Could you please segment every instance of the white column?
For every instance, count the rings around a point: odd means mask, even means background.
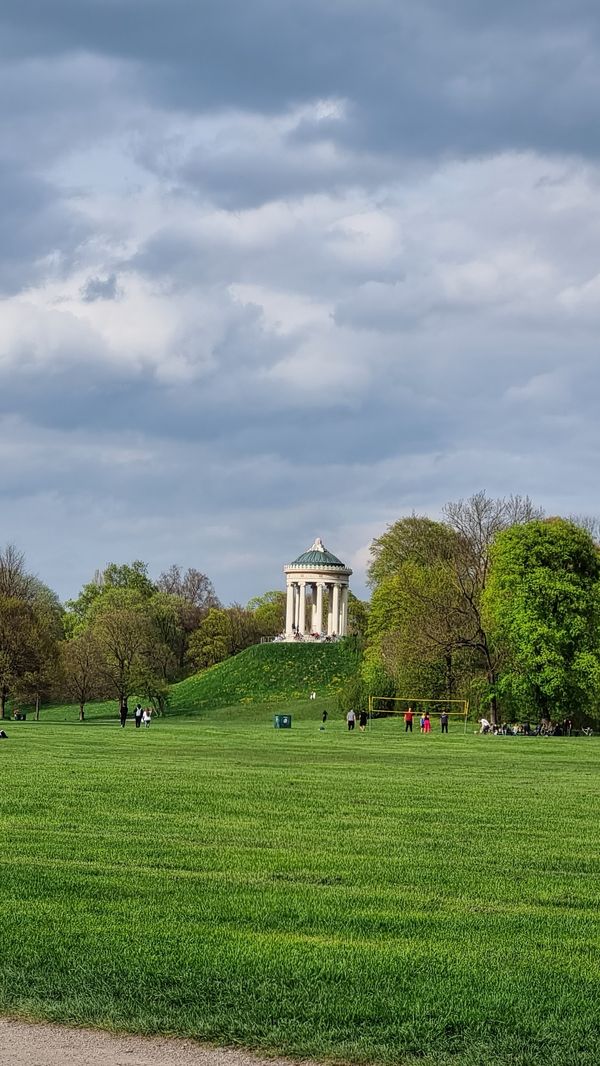
[[[327,634],[331,635],[333,631],[333,586],[330,584],[328,584],[328,606],[327,629]]]
[[[345,636],[347,632],[348,612],[348,586],[342,586],[341,593],[341,608],[340,629],[339,631],[341,636]]]
[[[286,618],[285,628],[286,634],[290,634],[292,631],[292,627],[294,619],[294,585],[290,582],[287,587]]]
[[[340,634],[340,587],[337,581],[334,587],[334,631],[338,637]]]
[[[312,580],[310,587],[310,599],[311,603],[310,620],[310,632],[313,633],[317,632],[317,584]]]
[[[315,629],[319,634],[322,632],[323,624],[323,583],[319,582],[317,586],[316,622]]]
[[[306,582],[302,580],[299,584],[300,601],[299,604],[299,616],[298,627],[301,634],[304,635],[306,626]]]

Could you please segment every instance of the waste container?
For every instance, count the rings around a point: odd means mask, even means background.
[[[278,729],[287,728],[291,728],[292,723],[292,719],[290,715],[285,715],[279,714],[274,716],[274,728]]]

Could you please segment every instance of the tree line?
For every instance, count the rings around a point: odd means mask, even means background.
[[[416,513],[392,523],[372,544],[368,576],[372,596],[369,604],[349,594],[349,630],[360,652],[360,668],[341,694],[342,706],[364,704],[369,693],[390,697],[461,698],[493,718],[600,716],[600,554],[596,521],[546,516],[527,496],[493,498],[481,492],[446,505],[439,521]],[[144,562],[109,565],[82,588],[77,598],[62,605],[54,592],[28,571],[22,554],[12,545],[0,552],[0,719],[5,717],[8,703],[34,705],[37,715],[42,701],[76,701],[83,720],[87,702],[101,698],[124,702],[134,695],[151,703],[160,714],[167,706],[170,685],[190,673],[205,669],[264,639],[272,639],[285,625],[285,592],[276,589],[247,603],[222,606],[209,577],[198,569],[172,566],[153,581]]]
[[[212,665],[264,638],[269,639],[282,630],[285,616],[285,593],[274,590],[252,600],[245,608],[238,604],[223,607],[208,576],[197,569],[174,565],[152,581],[146,563],[110,564],[82,588],[77,598],[62,605],[54,592],[28,571],[23,554],[10,544],[0,554],[0,718],[6,718],[8,700],[14,705],[33,705],[37,717],[42,702],[74,701],[79,707],[80,720],[84,720],[86,704],[95,699],[115,699],[120,705],[134,695],[151,703],[159,714],[164,712],[168,702],[169,685],[191,673]]]
[[[598,717],[600,705],[600,560],[596,522],[588,519],[548,517],[526,497],[492,498],[481,491],[470,498],[447,504],[440,521],[414,514],[399,520],[373,541],[368,576],[372,594],[366,629],[361,671],[343,695],[345,702],[364,700],[368,692],[385,696],[469,699],[471,706],[497,720],[500,715],[514,720],[527,718]]]

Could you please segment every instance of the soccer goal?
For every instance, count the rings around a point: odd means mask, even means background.
[[[404,718],[407,711],[411,710],[413,714],[413,730],[419,731],[421,717],[427,713],[431,721],[439,720],[442,714],[447,714],[449,721],[453,720],[458,723],[463,723],[465,734],[467,730],[467,722],[469,710],[469,701],[460,699],[447,699],[439,698],[435,699],[419,697],[412,698],[369,695],[368,707],[370,728],[375,719],[394,717]]]

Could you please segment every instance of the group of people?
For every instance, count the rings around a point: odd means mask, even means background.
[[[135,708],[134,715],[135,728],[138,729],[143,725],[146,729],[150,726],[152,715],[152,709],[149,707],[142,708],[141,704],[138,703]],[[126,699],[121,699],[119,714],[121,727],[124,728],[128,717],[128,707]]]
[[[571,736],[573,731],[573,724],[571,718],[566,718],[561,722],[555,722],[543,717],[534,729],[528,720],[522,723],[491,723],[484,716],[480,720],[480,733],[490,733],[494,735],[533,736]],[[584,729],[583,733],[587,735],[592,732]]]
[[[359,712],[358,717],[354,710],[350,709],[346,715],[346,719],[348,731],[352,731],[355,729],[356,721],[358,720],[360,731],[364,733],[368,722],[368,713],[364,710]]]
[[[423,712],[419,719],[420,732],[426,734],[431,733],[431,720],[428,712]],[[414,714],[410,706],[404,715],[405,732],[413,732],[413,728]],[[449,719],[449,714],[443,711],[440,716],[441,733],[448,733]]]

